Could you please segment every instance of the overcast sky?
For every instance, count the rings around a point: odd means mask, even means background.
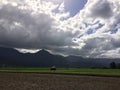
[[[120,0],[0,0],[0,46],[3,47],[9,47],[14,48],[21,52],[25,53],[26,52],[34,53],[42,49],[45,49],[49,51],[54,54],[71,55],[77,55],[85,57],[92,57],[97,58],[101,57],[108,58],[120,58]]]

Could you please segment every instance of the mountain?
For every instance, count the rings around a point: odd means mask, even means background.
[[[54,65],[57,67],[100,67],[109,66],[109,65],[112,61],[116,61],[114,62],[120,63],[120,59],[107,59],[97,58],[99,59],[91,58],[83,58],[79,56],[72,56],[64,57],[60,55],[54,55],[45,50],[42,50],[38,52],[33,54],[29,53],[21,53],[14,49],[10,48],[6,48],[0,47],[0,66],[17,67],[50,67]]]
[[[3,65],[14,67],[49,67],[53,65],[55,65],[59,67],[65,66],[66,64],[65,59],[64,61],[64,57],[56,55],[53,55],[48,52],[44,50],[42,50],[37,53],[32,54],[28,53],[24,54],[25,53],[19,53],[18,51],[11,48],[0,48],[0,63],[1,67]]]

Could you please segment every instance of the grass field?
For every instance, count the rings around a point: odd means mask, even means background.
[[[80,75],[78,74],[83,75],[105,75],[110,76],[108,75],[113,76],[111,75],[116,76],[120,76],[120,69],[98,69],[84,68],[57,68],[57,70],[55,71],[51,71],[50,68],[0,68],[0,72],[22,72],[27,73],[25,72],[34,73],[32,72],[39,73],[47,73],[52,74],[50,73],[61,74],[73,74]]]

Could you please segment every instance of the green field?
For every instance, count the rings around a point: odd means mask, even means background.
[[[51,71],[50,68],[0,68],[0,72],[21,72],[28,73],[26,72],[33,73],[44,73],[49,74],[47,73],[52,74],[52,73],[55,74],[69,74],[84,75],[109,75],[107,76],[111,75],[120,76],[120,69],[98,69],[84,68],[57,68],[57,70],[55,71]]]

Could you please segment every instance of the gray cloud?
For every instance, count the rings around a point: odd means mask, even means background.
[[[112,16],[113,14],[112,8],[110,3],[106,0],[99,0],[96,4],[95,2],[95,6],[94,4],[91,9],[92,13],[91,15],[94,17],[108,18]]]
[[[16,49],[22,52],[37,52],[37,51],[42,49],[46,49],[52,53],[56,54],[71,55],[77,55],[85,57],[112,57],[109,55],[113,55],[117,58],[120,50],[120,45],[119,40],[120,42],[119,21],[119,17],[120,13],[119,6],[117,0],[113,1],[109,0],[89,0],[84,9],[73,17],[69,17],[69,13],[64,11],[64,4],[58,5],[56,5],[54,1],[54,3],[47,2],[48,0],[40,2],[32,2],[35,0],[26,0],[22,2],[21,4],[19,0],[16,1],[14,0],[9,1],[7,0],[4,1],[8,1],[7,4],[2,0],[3,5],[0,2],[0,46],[7,47],[18,48]],[[108,31],[116,29],[118,30],[118,31],[112,34]],[[57,8],[61,10],[60,12],[52,12]],[[95,30],[90,34],[87,33],[88,29],[89,30]],[[18,5],[14,4],[16,2]],[[14,1],[14,3],[11,2]],[[85,25],[86,22],[86,27]],[[104,26],[99,26],[102,25]]]
[[[120,43],[119,42],[120,38],[116,36],[115,38],[114,35],[108,34],[101,34],[103,35],[95,36],[91,36],[89,39],[85,40],[84,41],[85,45],[83,47],[80,51],[82,51],[83,56],[87,56],[88,55],[90,57],[97,57],[95,58],[99,57],[102,57],[103,56],[108,58],[109,56],[111,58],[118,57],[120,47]],[[113,54],[114,54],[114,56],[110,56]]]
[[[0,12],[0,45],[3,46],[13,47],[17,48],[38,49],[51,47],[56,46],[60,47],[68,45],[76,45],[72,42],[72,38],[74,35],[69,31],[65,31],[52,27],[56,25],[55,23],[55,19],[51,17],[51,16],[44,13],[36,14],[31,14],[34,12],[27,10],[22,10],[17,7],[16,7],[9,5],[4,5],[0,10],[1,14]]]

